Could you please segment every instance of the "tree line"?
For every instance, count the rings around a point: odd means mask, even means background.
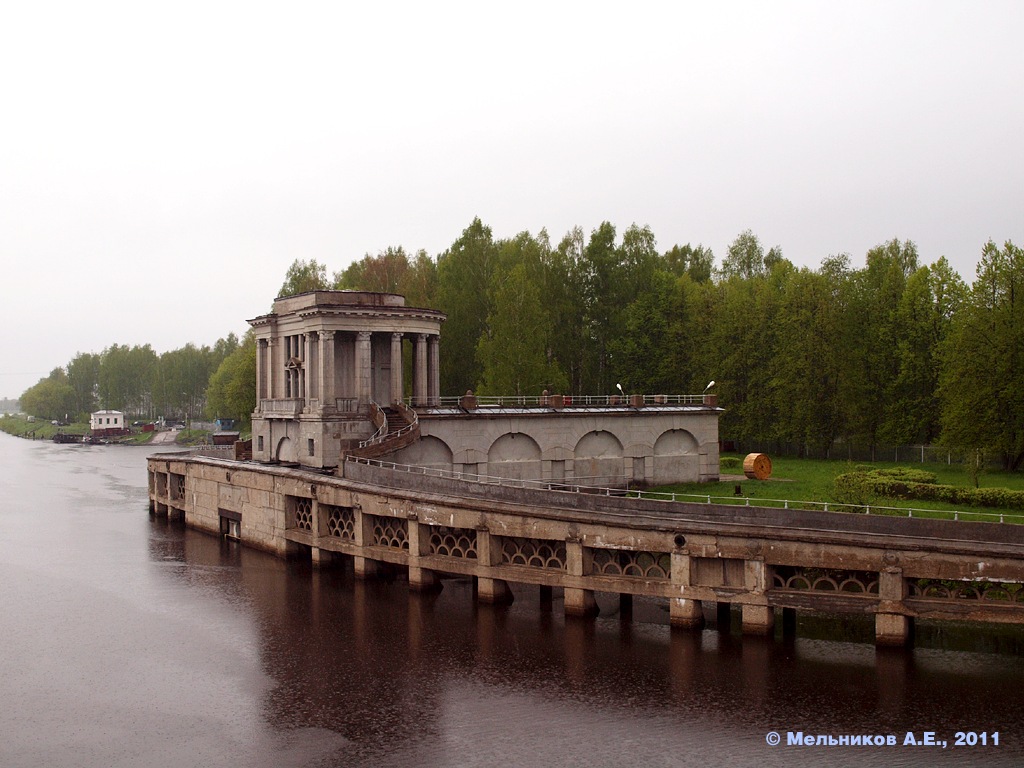
[[[554,245],[545,230],[498,239],[478,218],[437,258],[396,247],[368,255],[329,277],[325,264],[297,259],[288,269],[279,296],[328,288],[400,293],[409,305],[437,308],[449,316],[442,331],[441,392],[536,396],[544,390],[569,394],[614,394],[618,383],[629,393],[700,393],[712,379],[725,411],[719,428],[723,439],[793,446],[800,452],[820,454],[838,439],[869,445],[938,443],[1016,470],[1024,460],[1024,304],[1024,252],[1012,243],[984,243],[974,283],[968,286],[943,257],[925,266],[913,242],[894,239],[871,249],[858,269],[847,254],[828,255],[816,269],[794,266],[777,246],[766,250],[755,234],[745,230],[730,244],[719,264],[708,247],[686,244],[660,251],[651,228],[632,225],[619,234],[608,221],[587,234],[577,226]],[[207,414],[246,418],[255,399],[255,345],[250,331],[241,342],[231,336],[211,348],[176,350],[193,361],[188,385],[175,383],[181,367],[146,365],[147,353],[137,352],[139,364],[126,364],[134,349],[113,347],[97,357],[126,365],[103,389],[97,372],[93,391],[110,408],[206,407]],[[75,384],[80,356],[49,378],[65,378],[78,403],[91,402]],[[157,386],[154,370],[166,371]]]
[[[46,419],[88,420],[88,415],[99,409],[123,410],[127,417],[150,420],[160,417],[199,418],[206,414],[208,404],[208,391],[211,381],[224,362],[243,346],[235,334],[230,334],[210,346],[189,345],[157,355],[150,345],[132,346],[114,344],[99,353],[79,353],[65,366],[56,368],[20,396],[20,405],[28,413]]]

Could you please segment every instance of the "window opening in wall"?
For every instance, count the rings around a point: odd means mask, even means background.
[[[220,518],[220,532],[224,538],[234,540],[241,540],[241,514],[239,513],[226,510],[219,510]]]
[[[264,451],[264,436],[260,435],[257,440],[257,445],[259,453]]]
[[[313,438],[309,438],[307,442],[308,452],[308,456],[315,456],[315,442]]]

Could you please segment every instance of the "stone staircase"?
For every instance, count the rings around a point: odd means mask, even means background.
[[[373,422],[378,428],[374,436],[360,443],[358,447],[345,451],[345,455],[371,459],[377,459],[395,452],[416,442],[421,436],[416,412],[400,403],[395,405],[383,408],[373,403]]]

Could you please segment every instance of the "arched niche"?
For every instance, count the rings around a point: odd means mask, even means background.
[[[689,431],[682,429],[672,429],[663,433],[655,443],[654,448],[652,483],[656,485],[663,485],[684,482],[694,482],[700,479],[699,443]]]
[[[423,436],[413,444],[401,450],[396,456],[394,460],[398,463],[448,470],[452,470],[453,453],[450,447],[442,440],[434,436]]]
[[[578,441],[574,453],[574,463],[573,478],[581,484],[600,486],[617,486],[625,482],[625,476],[622,444],[615,435],[607,431],[599,430],[587,433]]]
[[[275,453],[275,459],[280,462],[285,463],[294,463],[298,462],[298,457],[296,443],[286,436],[281,438],[277,445]]]
[[[682,429],[672,429],[663,433],[654,444],[654,456],[677,456],[698,453],[698,443],[696,439],[689,431]]]
[[[506,433],[497,438],[492,444],[488,452],[488,462],[486,474],[490,476],[529,480],[540,480],[542,476],[541,448],[533,438],[523,433]]]

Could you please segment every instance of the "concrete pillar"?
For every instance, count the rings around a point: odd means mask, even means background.
[[[669,604],[670,610],[670,626],[685,629],[701,629],[704,624],[702,605],[701,601],[697,600],[681,598],[670,598]]]
[[[600,612],[598,607],[592,590],[566,587],[564,590],[564,612],[567,617],[588,617],[595,616]]]
[[[256,411],[260,411],[260,400],[267,398],[266,389],[266,385],[264,377],[266,364],[265,359],[267,344],[266,339],[258,339],[256,343],[257,344],[256,363],[256,385],[257,389],[256,396]]]
[[[304,361],[305,383],[305,393],[307,408],[311,399],[319,399],[320,395],[319,378],[316,374],[319,367],[318,352],[318,333],[314,331],[305,333],[305,356]]]
[[[669,600],[670,614],[670,626],[684,629],[699,629],[704,626],[703,609],[701,601],[682,597],[674,597]],[[671,584],[678,589],[680,594],[685,594],[692,585],[692,562],[690,556],[683,552],[673,552],[671,556]]]
[[[431,591],[441,588],[441,583],[435,572],[419,565],[420,558],[424,555],[429,553],[429,526],[421,526],[414,514],[407,521],[408,531],[409,553],[408,577],[410,589],[417,591]]]
[[[427,396],[429,404],[433,406],[439,405],[440,398],[439,389],[439,345],[440,337],[437,335],[431,335],[428,340],[428,373]]]
[[[889,567],[879,573],[879,603],[875,619],[875,641],[877,646],[903,646],[909,642],[912,634],[912,618],[905,614],[903,601],[906,596],[906,585],[902,568],[896,567]]]
[[[391,368],[390,396],[391,403],[397,403],[402,401],[403,395],[402,341],[403,334],[399,333],[392,333],[391,342],[391,358],[390,362]]]
[[[774,627],[774,609],[767,604],[766,589],[770,582],[770,570],[763,560],[746,560],[744,566],[745,586],[749,593],[748,599],[754,599],[754,603],[744,603],[742,607],[742,630],[744,634],[763,635],[772,634]]]
[[[360,405],[364,405],[370,402],[372,390],[372,368],[371,333],[366,331],[357,333],[355,361],[355,371],[357,398]]]
[[[415,341],[415,352],[414,357],[415,361],[413,383],[413,404],[419,406],[426,405],[428,400],[428,389],[427,384],[428,370],[427,359],[428,355],[427,348],[427,334],[417,334]]]
[[[774,609],[768,605],[744,604],[742,608],[742,630],[744,634],[755,635],[767,635],[772,633],[774,629]]]
[[[267,399],[274,399],[278,396],[279,388],[276,384],[277,364],[275,350],[279,345],[278,340],[270,337],[267,341],[267,364],[265,368]]]
[[[593,590],[569,587],[564,587],[564,611],[566,616],[584,617],[597,615],[599,611],[594,595]],[[577,540],[566,540],[566,561],[567,573],[571,576],[581,577],[585,575],[584,550],[582,542]]]
[[[321,408],[332,412],[336,407],[335,366],[335,348],[334,341],[335,331],[320,331],[319,349],[320,363],[318,372],[319,380],[319,392]]]
[[[301,348],[302,366],[299,370],[300,386],[299,390],[305,402],[304,406],[308,409],[310,400],[313,396],[313,383],[309,377],[312,355],[312,339],[314,334],[311,332],[303,334],[301,338],[302,343]]]
[[[480,576],[477,579],[477,598],[479,602],[494,604],[510,604],[513,600],[513,595],[507,583],[503,580]],[[477,529],[478,562],[488,568],[500,563],[500,551],[497,546],[497,542],[486,529]]]
[[[357,547],[363,548],[371,545],[373,541],[373,527],[372,516],[364,514],[358,506],[354,511],[355,518],[354,525],[355,543]],[[367,579],[376,576],[380,571],[380,562],[372,559],[357,555],[353,557],[354,573],[358,579]]]

